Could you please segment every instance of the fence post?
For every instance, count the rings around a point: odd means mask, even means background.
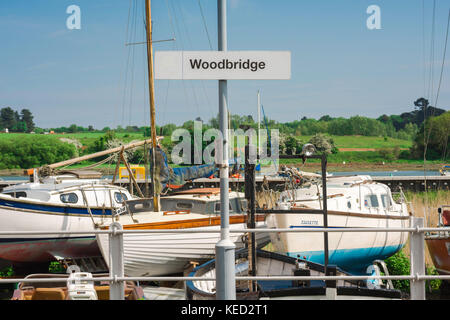
[[[115,231],[119,230],[123,230],[122,226],[119,222],[115,222],[110,225],[110,228],[113,232],[109,234],[109,257],[110,261],[109,265],[110,269],[110,277],[116,278],[117,277],[124,277],[123,251],[123,233],[116,233]],[[110,300],[124,300],[124,282],[122,281],[113,280],[110,284]]]
[[[411,270],[411,276],[420,276],[425,275],[425,237],[423,232],[413,231],[415,232],[411,232],[410,242]],[[420,280],[414,279],[410,281],[410,296],[411,300],[425,300],[425,280]],[[416,228],[424,228],[424,218],[411,217],[411,227]]]

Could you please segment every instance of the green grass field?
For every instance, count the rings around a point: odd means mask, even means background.
[[[384,148],[393,148],[397,146],[401,148],[410,148],[412,145],[412,141],[396,139],[387,137],[385,141],[384,137],[355,136],[330,136],[334,141],[337,148],[373,148],[377,149]],[[299,136],[298,138],[303,142],[308,142],[312,136]]]
[[[412,146],[412,141],[396,139],[387,137],[386,141],[383,137],[353,136],[331,136],[335,143],[336,147],[341,148],[373,148],[377,149],[382,148],[392,148],[397,146],[401,148],[408,148]],[[51,136],[61,138],[75,139],[84,145],[91,143],[105,134],[101,132],[83,132],[81,133],[73,133],[57,134],[59,133],[48,135]],[[115,133],[115,137],[126,142],[133,141],[131,140],[145,139],[142,133],[131,132],[127,133]],[[0,134],[0,140],[20,136],[25,137],[30,136],[30,134],[20,133],[11,133],[7,134]],[[309,141],[312,136],[297,136],[301,141],[305,143]],[[165,137],[165,141],[169,142],[171,137]]]
[[[380,137],[354,136],[331,136],[335,143],[337,149],[348,148],[374,149],[391,148],[398,147],[404,149],[409,148],[413,145],[411,141]],[[76,140],[85,148],[93,145],[96,140],[105,135],[105,133],[99,132],[83,132],[81,133],[51,134],[46,135],[40,134],[32,134],[18,133],[0,134],[0,142],[9,139],[21,140],[37,138],[42,139],[49,139],[49,141],[56,138],[62,138]],[[329,155],[328,160],[329,163],[341,163],[344,161],[348,163],[380,163],[385,161],[378,151],[341,151],[336,154]],[[121,140],[126,144],[134,140],[142,140],[146,139],[141,132],[125,132],[119,133],[115,132],[115,138]],[[280,159],[281,164],[302,162],[300,159]],[[415,163],[423,160],[404,160],[400,159],[389,162],[402,163]],[[300,136],[299,139],[304,143],[308,142],[312,136]],[[170,145],[171,136],[164,137],[163,145]],[[87,163],[92,163],[92,160]],[[81,165],[86,165],[86,162]]]

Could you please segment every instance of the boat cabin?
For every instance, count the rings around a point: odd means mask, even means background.
[[[82,175],[71,173],[67,173],[55,176],[50,176],[43,178],[39,181],[23,183],[4,188],[1,195],[8,195],[14,198],[19,198],[22,200],[28,200],[68,206],[84,206],[87,204],[92,207],[115,207],[122,206],[124,201],[134,197],[126,189],[118,186],[112,185],[107,181],[99,178],[100,176],[91,174],[89,175]]]
[[[206,188],[202,189],[193,189],[160,198],[161,211],[170,211],[168,212],[185,211],[196,213],[214,215],[220,215],[221,210],[220,195],[220,190],[216,188]],[[239,214],[245,214],[247,211],[247,201],[245,198],[244,193],[236,192],[229,192],[229,211],[230,215]],[[126,202],[131,212],[133,213],[149,211],[153,210],[153,203],[152,199],[140,199]]]

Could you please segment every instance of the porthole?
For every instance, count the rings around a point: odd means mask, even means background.
[[[60,197],[61,202],[66,203],[73,203],[73,204],[78,202],[78,196],[74,193],[69,193],[65,194],[61,194]]]
[[[118,192],[115,192],[114,195],[115,201],[118,203],[122,203],[125,199],[125,201],[129,199],[127,198],[126,194]]]

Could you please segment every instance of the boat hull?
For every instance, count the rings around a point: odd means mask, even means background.
[[[94,230],[94,222],[99,224],[111,220],[110,210],[106,210],[105,215],[100,215],[96,212],[92,219],[86,208],[69,208],[47,205],[35,205],[34,207],[29,203],[22,206],[8,206],[3,203],[0,207],[0,224],[2,232],[42,232],[65,231],[69,232]],[[101,256],[94,234],[79,235],[63,234],[41,234],[19,235],[10,234],[12,235],[0,235],[0,259],[7,260],[13,262],[43,262],[55,260],[55,258],[73,258]],[[109,211],[109,217],[106,215]],[[25,205],[29,207],[24,208]]]
[[[124,271],[127,276],[160,276],[181,273],[194,262],[199,263],[210,259],[215,256],[215,247],[220,238],[220,225],[202,227],[188,228],[193,231],[200,231],[204,230],[217,231],[213,233],[197,232],[187,233],[125,233],[123,237],[123,249]],[[102,254],[109,267],[109,238],[108,234],[98,234],[97,238]],[[243,233],[236,233],[230,232],[230,239],[235,244],[237,249],[244,247]],[[256,239],[258,246],[267,244],[270,239],[269,234],[258,232]],[[241,229],[246,228],[246,223],[230,223],[230,230]],[[256,228],[264,228],[266,223],[257,221]]]
[[[426,239],[426,243],[432,259],[437,272],[442,275],[450,275],[450,236],[448,235],[444,237],[440,237],[430,238]]]
[[[336,281],[335,285],[328,288],[323,280],[294,281],[290,280],[256,280],[258,290],[252,292],[248,291],[248,281],[238,281],[236,285],[236,300],[326,300],[330,299],[337,300],[375,300],[380,299],[384,300],[401,299],[401,294],[398,290],[383,288],[368,288],[364,282],[341,280]],[[324,266],[308,261],[289,257],[272,252],[257,250],[256,255],[256,275],[267,277],[315,276],[324,276]],[[194,280],[186,282],[186,296],[188,300],[211,300],[216,299],[215,289],[217,281],[211,280]],[[211,260],[202,265],[197,267],[190,273],[188,277],[216,278],[215,260]],[[235,276],[248,276],[248,250],[236,251]],[[350,276],[346,272],[336,268],[336,276]],[[303,263],[302,270],[298,269]]]
[[[399,251],[406,243],[408,236],[408,232],[328,232],[328,262],[354,274],[365,274],[368,266],[372,264],[375,259],[383,260]],[[300,258],[317,263],[323,264],[325,260],[324,251],[324,232],[285,232],[283,233],[271,233],[271,239],[276,251],[284,253],[291,257]],[[409,226],[409,216],[394,216],[362,214],[347,212],[334,212],[330,211],[327,219],[329,228],[405,228]],[[272,214],[267,217],[268,228],[290,228],[294,229],[311,228],[323,228],[323,216],[319,214],[300,214]]]

